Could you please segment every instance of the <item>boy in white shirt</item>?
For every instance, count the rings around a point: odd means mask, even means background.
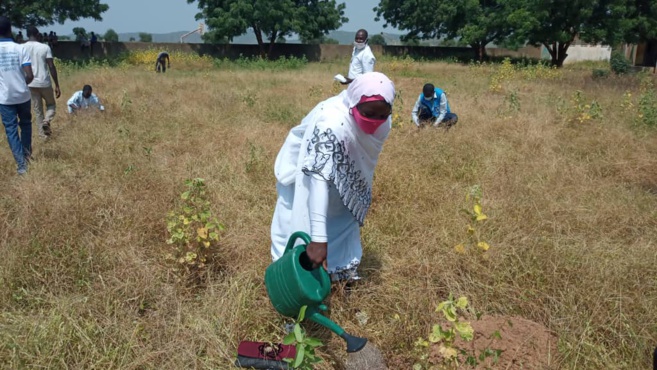
[[[56,67],[55,68],[51,48],[46,44],[38,41],[41,35],[36,27],[32,26],[27,28],[28,41],[23,45],[30,55],[34,79],[29,85],[31,96],[32,105],[37,123],[40,138],[47,139],[51,134],[50,122],[54,119],[56,111],[56,102],[55,98],[59,98],[61,94]],[[46,110],[44,115],[43,104],[44,100],[46,105]],[[55,85],[54,92],[52,85],[51,78]]]
[[[17,164],[18,174],[22,175],[26,173],[31,152],[31,138],[32,132],[31,117],[30,92],[27,85],[32,82],[34,77],[32,71],[30,57],[22,45],[14,43],[12,37],[10,20],[6,17],[0,15],[0,117],[4,125],[7,138],[12,153]]]
[[[75,113],[80,110],[85,110],[91,107],[97,107],[101,112],[104,111],[104,106],[100,102],[97,96],[92,91],[92,87],[89,85],[85,85],[82,90],[78,91],[68,100],[67,104],[68,108],[68,112],[71,114]]]

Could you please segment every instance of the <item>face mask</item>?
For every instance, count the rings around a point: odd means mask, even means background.
[[[424,96],[424,100],[428,101],[432,101],[434,97],[433,96],[426,98],[428,97]]]
[[[356,107],[355,107],[350,110],[358,126],[361,130],[367,134],[374,134],[381,125],[387,121],[387,119],[375,119],[364,117]]]
[[[367,43],[368,42],[357,43],[359,42],[354,42],[354,45],[357,50],[360,50],[366,47]]]

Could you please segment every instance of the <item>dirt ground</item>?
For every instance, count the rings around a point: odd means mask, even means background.
[[[540,324],[518,317],[498,316],[483,316],[478,320],[473,320],[471,323],[475,333],[473,341],[465,342],[459,339],[455,343],[455,347],[466,350],[470,354],[474,353],[479,362],[475,369],[557,369],[557,337],[544,326]],[[349,354],[346,366],[347,370],[368,370],[399,369],[394,358],[386,366],[375,360],[377,356]],[[497,360],[494,362],[494,356],[489,356],[483,361],[479,361],[479,356],[487,350],[494,352],[498,350],[502,351]],[[441,357],[437,345],[431,349],[431,362],[435,364],[441,363]],[[474,368],[465,363],[465,357],[460,356],[461,368]],[[376,367],[371,366],[376,363]]]

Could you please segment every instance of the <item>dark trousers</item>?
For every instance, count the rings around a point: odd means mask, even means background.
[[[435,124],[436,118],[428,108],[422,106],[419,110],[418,118],[420,122]],[[454,125],[458,122],[458,116],[454,113],[446,113],[442,121],[437,123],[437,126],[441,126],[450,127]]]
[[[159,72],[165,73],[166,71],[166,60],[162,60],[158,59],[156,65],[156,71]]]

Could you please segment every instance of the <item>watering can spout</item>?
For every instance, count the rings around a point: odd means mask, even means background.
[[[367,343],[367,339],[350,335],[344,329],[328,318],[315,309],[310,308],[311,312],[308,318],[312,321],[317,323],[327,328],[345,340],[347,348],[347,352],[351,353],[360,351]],[[326,306],[320,304],[319,309],[326,310]]]

